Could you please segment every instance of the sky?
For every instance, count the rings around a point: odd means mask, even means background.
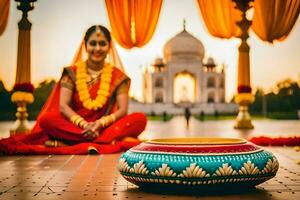
[[[110,28],[106,10],[104,0],[38,0],[35,4],[34,10],[29,12],[29,19],[32,23],[31,40],[31,74],[32,82],[36,85],[43,80],[51,78],[58,80],[61,76],[62,68],[70,64],[74,55],[80,44],[86,29],[95,24],[101,24]],[[183,30],[183,19],[186,19],[186,30],[199,39],[203,44],[205,48],[205,57],[213,57],[216,63],[226,65],[226,100],[229,101],[236,91],[237,70],[237,62],[239,39],[229,39],[229,40],[212,37],[207,31],[198,10],[195,0],[164,0],[156,30],[152,38],[148,44],[141,48],[134,48],[130,50],[124,49],[118,46],[118,50],[127,73],[132,80],[132,82],[130,94],[138,99],[142,99],[142,74],[145,67],[150,65],[156,57],[162,57],[164,44],[175,35]],[[298,18],[294,28],[287,39],[282,42],[275,42],[271,44],[261,41],[251,30],[248,42],[250,46],[250,58],[251,82],[254,89],[258,87],[269,90],[279,81],[289,78],[296,80],[300,80],[300,19]],[[21,11],[17,10],[15,1],[11,1],[11,7],[9,15],[8,24],[5,31],[0,38],[0,79],[4,81],[6,88],[10,90],[14,84],[17,59],[17,45],[18,31],[17,24],[21,17]]]

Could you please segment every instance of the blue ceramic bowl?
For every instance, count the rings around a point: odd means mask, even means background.
[[[235,138],[171,138],[167,139],[158,139],[149,141],[132,148],[123,154],[119,159],[118,168],[122,176],[127,180],[139,186],[155,185],[164,186],[178,186],[182,185],[199,187],[206,186],[253,186],[261,183],[275,176],[279,166],[278,162],[273,154],[243,139]]]

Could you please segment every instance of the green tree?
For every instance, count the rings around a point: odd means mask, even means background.
[[[251,113],[259,114],[262,113],[262,106],[264,93],[262,88],[258,88],[255,94],[255,101],[254,103],[250,105],[249,109]]]
[[[273,92],[266,94],[263,93],[262,89],[258,89],[255,94],[255,101],[250,107],[250,112],[255,113],[261,113],[263,110],[262,104],[265,102],[267,112],[269,117],[274,118],[283,118],[292,119],[297,118],[297,112],[300,108],[300,89],[298,83],[290,79],[286,79],[277,83]]]
[[[41,82],[35,90],[33,94],[35,99],[33,103],[29,105],[28,104],[29,119],[32,120],[36,119],[37,116],[40,112],[44,104],[48,98],[56,82],[55,80],[46,80],[42,82]]]
[[[34,101],[33,103],[28,105],[27,108],[29,115],[29,120],[35,120],[37,116],[40,112],[43,106],[50,94],[53,88],[56,83],[55,80],[45,80],[38,85],[33,94],[34,96]],[[16,106],[15,104],[11,102],[11,98],[12,92],[5,89],[3,82],[0,79],[0,120],[15,120]]]
[[[13,120],[15,117],[15,112],[12,111],[16,109],[16,107],[11,101],[11,93],[7,90],[6,89],[2,81],[0,79],[0,120]]]

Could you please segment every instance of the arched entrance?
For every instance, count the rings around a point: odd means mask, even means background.
[[[174,77],[173,88],[173,99],[174,103],[194,103],[196,100],[196,80],[194,75],[186,71],[182,71],[184,72],[177,73]]]

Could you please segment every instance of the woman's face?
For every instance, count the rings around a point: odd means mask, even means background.
[[[86,49],[88,54],[88,59],[91,61],[96,63],[101,62],[105,59],[110,48],[109,43],[105,36],[102,34],[100,34],[98,34],[96,32],[92,33],[88,40],[86,45]]]

